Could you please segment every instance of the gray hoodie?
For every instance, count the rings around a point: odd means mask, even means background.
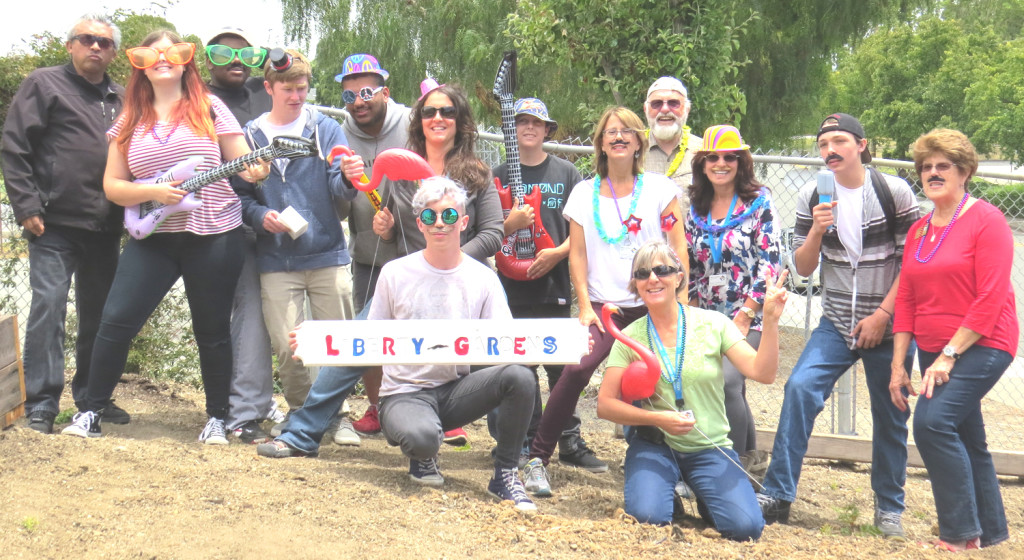
[[[397,148],[407,148],[408,130],[411,108],[389,99],[384,123],[378,136],[371,136],[360,129],[352,118],[346,118],[343,124],[343,130],[352,149],[363,158],[367,176],[372,178],[372,166],[378,154],[386,149]],[[352,202],[349,216],[350,252],[352,259],[363,265],[379,267],[398,256],[395,244],[377,243],[378,237],[372,230],[372,222],[375,211],[364,193],[359,193]],[[389,192],[393,185],[392,181],[384,180],[377,189],[382,201],[387,201]]]

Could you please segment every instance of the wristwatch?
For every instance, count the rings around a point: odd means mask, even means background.
[[[751,308],[747,306],[742,306],[739,310],[739,312],[745,314],[748,318],[753,319],[756,317],[756,312]]]
[[[956,352],[956,347],[952,345],[947,345],[942,349],[942,354],[945,356],[956,360],[960,358],[961,354]]]

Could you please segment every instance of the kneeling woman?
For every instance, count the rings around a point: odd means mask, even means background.
[[[702,516],[726,538],[740,541],[760,538],[764,523],[755,495],[728,438],[729,426],[725,411],[722,357],[726,357],[746,377],[765,384],[774,382],[778,366],[778,324],[787,296],[783,278],[766,278],[767,292],[764,300],[762,341],[757,352],[748,344],[734,323],[722,313],[680,305],[676,294],[686,286],[682,264],[675,252],[665,242],[655,241],[643,245],[634,257],[629,290],[641,299],[649,314],[630,324],[622,333],[650,350],[662,366],[653,397],[632,403],[623,402],[620,391],[625,367],[641,358],[620,339],[613,346],[598,398],[598,417],[626,426],[628,447],[625,462],[625,511],[643,523],[668,524],[672,519],[675,482],[682,480],[695,492]],[[692,420],[680,412],[692,411]]]

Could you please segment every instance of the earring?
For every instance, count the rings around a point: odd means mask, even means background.
[[[638,150],[634,152],[634,159],[638,159],[639,157],[639,150]]]

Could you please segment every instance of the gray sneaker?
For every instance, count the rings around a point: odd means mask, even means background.
[[[339,423],[333,437],[335,443],[342,446],[361,446],[361,440],[359,436],[352,426],[352,422],[346,419],[342,419]]]
[[[875,513],[874,524],[882,534],[884,538],[900,541],[906,541],[904,530],[902,525],[900,512],[889,512],[876,509]]]
[[[542,497],[548,497],[552,495],[552,492],[544,464],[540,458],[533,458],[526,463],[523,470],[525,490],[532,495]]]

